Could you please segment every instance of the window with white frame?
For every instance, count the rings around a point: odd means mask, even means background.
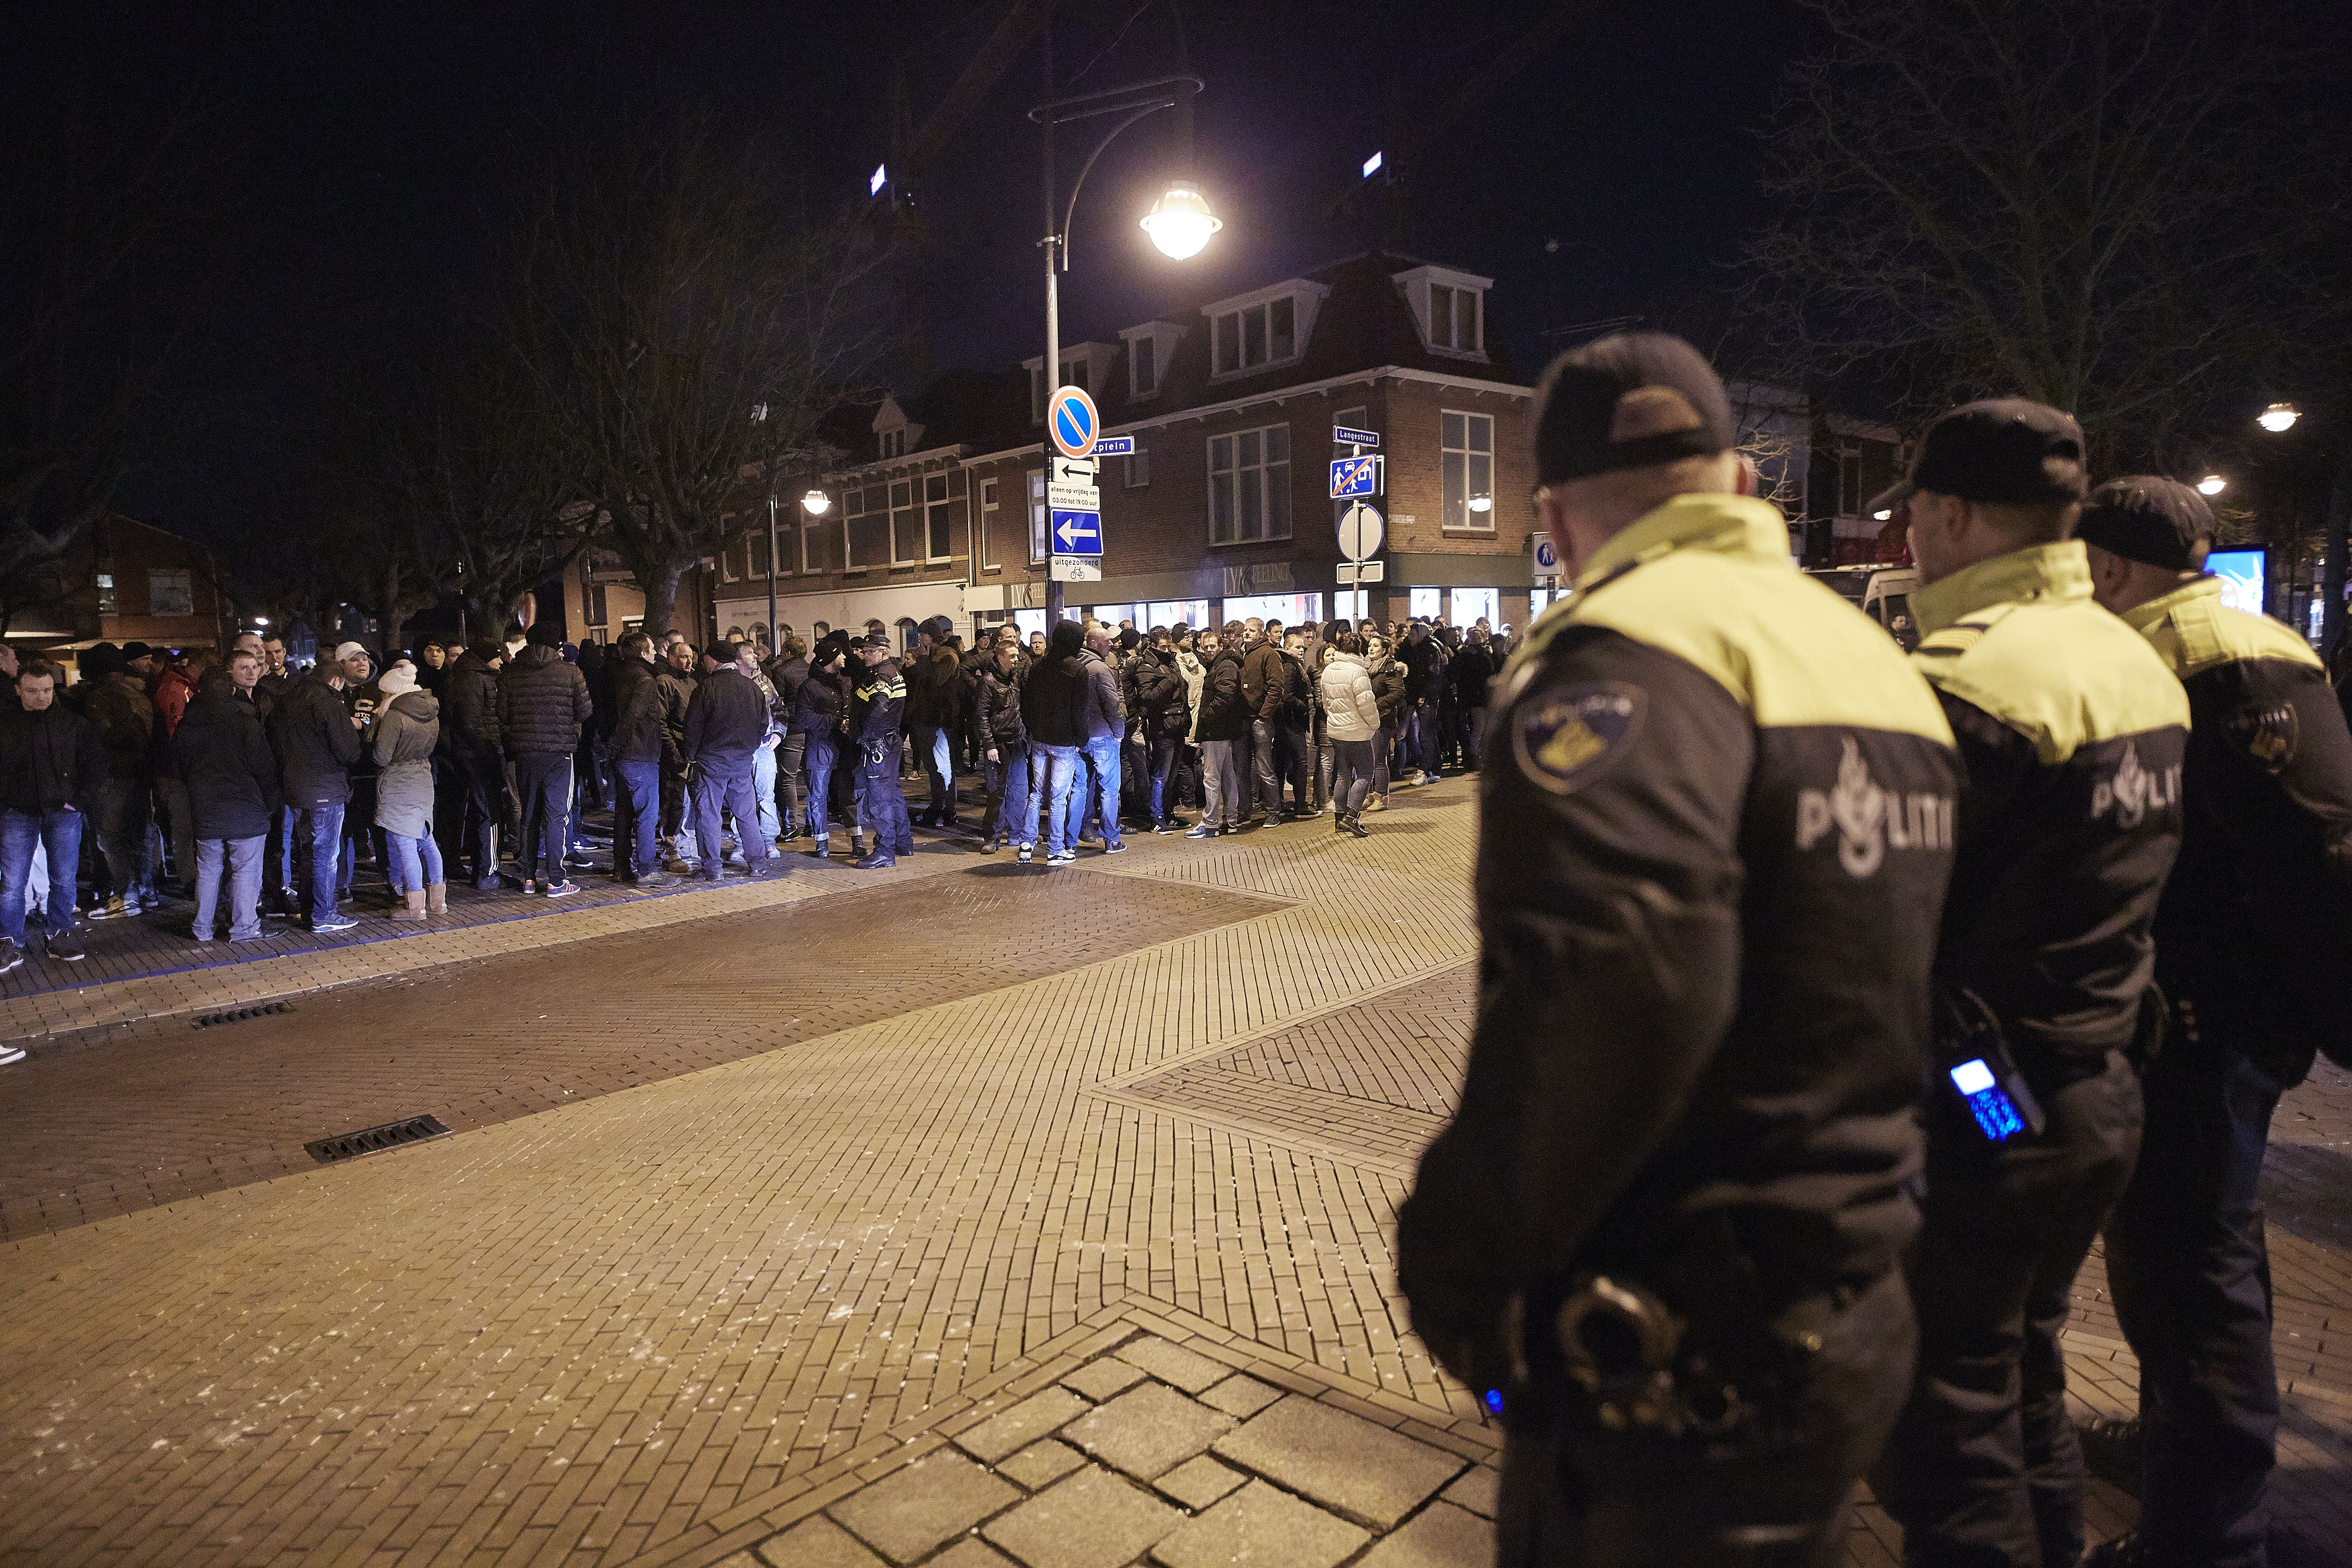
[[[1207,624],[1209,602],[1205,598],[1162,602],[1150,602],[1146,608],[1150,626],[1172,626],[1181,623],[1197,631]]]
[[[1434,621],[1440,612],[1442,589],[1413,587],[1409,590],[1409,615],[1411,618]]]
[[[755,579],[764,579],[771,575],[772,558],[770,535],[768,530],[762,530],[751,535],[749,542],[750,567],[749,575]]]
[[[148,614],[156,616],[185,616],[194,615],[192,572],[181,569],[150,569],[148,573],[149,600]]]
[[[893,480],[888,487],[890,558],[894,566],[919,563],[924,558],[919,510],[915,497],[917,481],[909,479]]]
[[[1286,295],[1217,315],[1213,322],[1214,374],[1220,374],[1287,362],[1298,356],[1296,297]]]
[[[1159,372],[1156,352],[1157,345],[1154,337],[1145,335],[1130,341],[1130,395],[1140,398],[1156,391]]]
[[[925,544],[928,561],[935,563],[949,561],[953,553],[953,525],[964,491],[964,475],[960,468],[948,473],[927,476],[924,480]]]
[[[1494,416],[1459,411],[1441,411],[1442,525],[1444,529],[1492,532],[1496,529],[1493,488]]]
[[[904,426],[897,429],[885,431],[880,434],[880,456],[886,459],[905,455],[907,432]]]
[[[1210,542],[1219,544],[1291,538],[1292,532],[1288,425],[1282,424],[1208,438]]]
[[[1047,553],[1048,511],[1046,502],[1046,475],[1043,468],[1028,473],[1029,508],[1029,560],[1034,563],[1045,561]]]
[[[1124,484],[1127,489],[1147,488],[1150,480],[1150,456],[1149,447],[1138,437],[1135,449],[1126,459]]]
[[[834,568],[832,558],[835,542],[841,536],[841,523],[825,520],[811,519],[800,526],[800,571],[805,574],[822,573]],[[840,515],[845,516],[850,492],[843,492],[836,502]]]
[[[1492,588],[1456,588],[1452,591],[1451,624],[1467,629],[1482,617],[1488,622],[1490,629],[1500,621],[1499,590]]]
[[[979,535],[978,549],[982,569],[986,571],[1001,570],[1002,564],[996,552],[1001,548],[999,508],[999,480],[992,479],[982,480],[979,489]]]
[[[1474,353],[1482,352],[1482,295],[1478,290],[1433,284],[1430,290],[1429,342],[1432,347]]]

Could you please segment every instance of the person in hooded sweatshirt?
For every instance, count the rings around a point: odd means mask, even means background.
[[[188,791],[195,843],[195,911],[191,933],[200,944],[215,941],[223,881],[226,881],[230,942],[251,941],[262,936],[260,903],[264,847],[272,823],[284,802],[278,768],[253,692],[264,670],[260,655],[240,648],[230,656],[227,670],[207,672],[200,680],[197,696],[187,705],[171,740],[175,772]]]
[[[377,683],[382,703],[370,736],[370,748],[379,770],[374,823],[385,832],[404,906],[391,912],[394,921],[420,921],[447,910],[444,861],[433,834],[436,798],[432,763],[440,736],[439,700],[418,685],[416,668],[403,659],[387,669]]]

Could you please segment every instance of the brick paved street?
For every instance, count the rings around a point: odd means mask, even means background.
[[[1131,836],[1129,854],[1050,871],[935,840],[887,874],[800,861],[789,876],[175,973],[142,973],[0,999],[0,1028],[29,1039],[32,1058],[0,1072],[0,1258],[9,1306],[0,1334],[0,1562],[32,1563],[945,1564],[1073,1568],[1255,1563],[1387,1568],[1490,1562],[1495,1435],[1403,1329],[1389,1237],[1415,1152],[1449,1110],[1475,1005],[1467,788],[1402,791],[1361,843],[1309,824],[1201,845]],[[2300,1561],[2351,1561],[2352,1079],[2325,1068],[2283,1108],[2268,1192],[2287,1405],[2280,1507]],[[2085,1409],[2123,1410],[2134,1380],[2093,1265],[2069,1342]],[[305,1142],[426,1112],[452,1134],[328,1167],[310,1163]],[[1849,1559],[1893,1562],[1895,1531],[1864,1507]],[[2102,1485],[2093,1501],[2102,1532],[2128,1523],[2131,1500]],[[199,1030],[194,1018],[280,1000],[293,1010]]]

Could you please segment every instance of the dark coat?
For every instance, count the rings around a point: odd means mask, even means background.
[[[609,755],[616,762],[643,763],[661,761],[669,742],[663,722],[663,696],[654,665],[642,658],[617,657],[610,662],[609,676],[615,717],[608,741]]]
[[[253,700],[233,692],[207,692],[188,704],[172,740],[177,775],[187,786],[196,838],[236,840],[265,836],[283,799],[277,761],[267,740],[260,713]]]
[[[1406,674],[1404,667],[1391,657],[1372,671],[1372,684],[1383,728],[1393,730],[1399,726],[1402,713],[1407,702]]]
[[[1188,689],[1172,653],[1164,654],[1155,647],[1146,647],[1136,658],[1132,680],[1136,700],[1133,710],[1143,720],[1144,733],[1150,738],[1171,737],[1181,739],[1190,726],[1191,711]]]
[[[993,747],[1003,751],[1025,749],[1029,738],[1023,720],[1021,689],[1016,677],[1003,673],[992,665],[979,668],[973,709],[973,731],[982,748]]]
[[[152,741],[157,719],[152,701],[141,680],[126,672],[117,672],[92,682],[82,710],[98,731],[109,756],[109,777],[121,780],[147,778],[152,765]]]
[[[1076,747],[1083,743],[1086,737],[1081,710],[1088,684],[1082,660],[1075,656],[1057,660],[1049,658],[1035,661],[1023,688],[1021,704],[1024,724],[1032,742],[1039,745]]]
[[[341,692],[330,683],[331,665],[321,665],[292,686],[273,714],[268,732],[278,761],[285,803],[297,810],[351,800],[350,769],[362,758],[362,741]]]
[[[468,649],[448,668],[442,696],[441,742],[444,752],[457,758],[497,758],[501,752],[498,710],[500,675]]]
[[[1465,707],[1482,707],[1486,704],[1488,685],[1498,668],[1497,661],[1486,645],[1478,643],[1467,643],[1451,658],[1449,674],[1458,704]]]
[[[380,709],[370,733],[370,751],[381,772],[377,784],[374,824],[394,836],[420,838],[432,830],[436,796],[430,762],[438,741],[440,703],[422,688],[399,694]]]
[[[952,726],[959,709],[957,683],[961,661],[956,648],[936,641],[927,652],[908,655],[903,674],[908,689],[905,718],[909,726],[929,728]]]
[[[593,703],[585,679],[576,667],[564,661],[556,648],[536,644],[527,647],[499,676],[497,712],[501,741],[509,755],[569,755],[576,751],[583,725],[593,717]]]
[[[97,731],[87,718],[54,700],[49,708],[34,713],[16,706],[0,710],[0,806],[36,816],[69,805],[87,814],[96,810],[107,773],[106,752]]]
[[[1284,710],[1287,701],[1288,683],[1283,653],[1273,642],[1262,641],[1241,658],[1242,690],[1253,719],[1279,726],[1284,721]]]
[[[835,736],[839,731],[846,703],[846,675],[822,668],[811,668],[797,690],[789,731],[824,738]]]
[[[739,668],[729,663],[708,674],[696,687],[687,712],[683,753],[689,761],[744,763],[767,734],[771,719],[768,701],[758,682],[742,674]]]
[[[1085,683],[1079,697],[1078,721],[1084,741],[1121,738],[1125,732],[1126,711],[1121,696],[1118,673],[1100,657],[1087,649],[1076,656]]]
[[[1396,647],[1396,657],[1405,665],[1407,695],[1411,700],[1434,700],[1441,695],[1448,651],[1434,636],[1425,637],[1417,643],[1409,637]]]
[[[1237,646],[1223,647],[1208,668],[1203,684],[1202,700],[1202,710],[1195,731],[1197,739],[1203,742],[1246,740],[1250,737],[1254,713],[1243,687],[1244,657]]]
[[[683,768],[686,759],[686,723],[692,698],[698,682],[696,677],[664,664],[656,670],[656,681],[661,702],[661,713],[666,742],[663,757],[665,766],[674,771]]]

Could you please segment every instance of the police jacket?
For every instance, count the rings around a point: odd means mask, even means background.
[[[908,697],[908,688],[897,662],[887,659],[878,665],[853,672],[851,692],[851,733],[864,746],[886,743],[895,749],[902,731],[903,715]]]
[[[609,662],[608,681],[615,714],[608,743],[614,761],[641,763],[661,761],[668,740],[663,722],[663,697],[654,667],[643,658],[617,655]]]
[[[509,756],[534,754],[571,754],[577,749],[582,726],[593,716],[593,705],[584,678],[576,667],[565,661],[555,647],[533,643],[509,661],[499,677],[497,710],[503,747]]]
[[[1936,700],[1873,622],[1789,563],[1784,520],[1768,502],[1729,495],[1681,495],[1637,521],[1592,557],[1576,599],[1549,610],[1494,692],[1475,894],[1481,937],[1479,1013],[1458,1113],[1428,1149],[1399,1219],[1400,1278],[1423,1336],[1436,1348],[1477,1333],[1512,1291],[1558,1291],[1568,1274],[1602,1268],[1646,1283],[1694,1316],[1769,1307],[1706,1285],[1677,1293],[1677,1279],[1742,1277],[1745,1290],[1783,1301],[1891,1269],[1918,1222],[1905,1184],[1921,1162],[1917,1121],[1936,918],[1949,867],[1958,766]]]
[[[1966,779],[1951,889],[1943,914],[1937,964],[1938,985],[1972,993],[1994,1012],[2028,1084],[2043,1096],[2104,1068],[2105,1052],[2132,1046],[2153,964],[2152,924],[2158,895],[2179,847],[2189,703],[2146,641],[2093,602],[2084,545],[2073,540],[2012,551],[1920,588],[1911,600],[1923,637],[1913,661],[1933,684],[1957,739]]]
[[[332,666],[321,664],[291,686],[272,714],[268,733],[279,765],[285,805],[299,810],[351,800],[350,769],[361,760],[362,739],[341,691],[331,684]]]
[[[768,699],[761,683],[744,675],[739,668],[730,662],[710,672],[696,686],[686,714],[683,754],[690,761],[744,763],[767,736],[771,720]]]
[[[2240,1050],[2287,1087],[2303,1080],[2318,1048],[2338,1062],[2352,1062],[2352,1016],[2345,980],[2352,969],[2352,740],[2317,655],[2285,625],[2224,606],[2218,580],[2207,575],[2123,614],[2184,685],[2193,721],[2186,751],[2182,846],[2155,916],[2157,976],[2170,999],[2183,1007],[2182,1025],[2165,1049],[2189,1049],[2210,1038]]]

